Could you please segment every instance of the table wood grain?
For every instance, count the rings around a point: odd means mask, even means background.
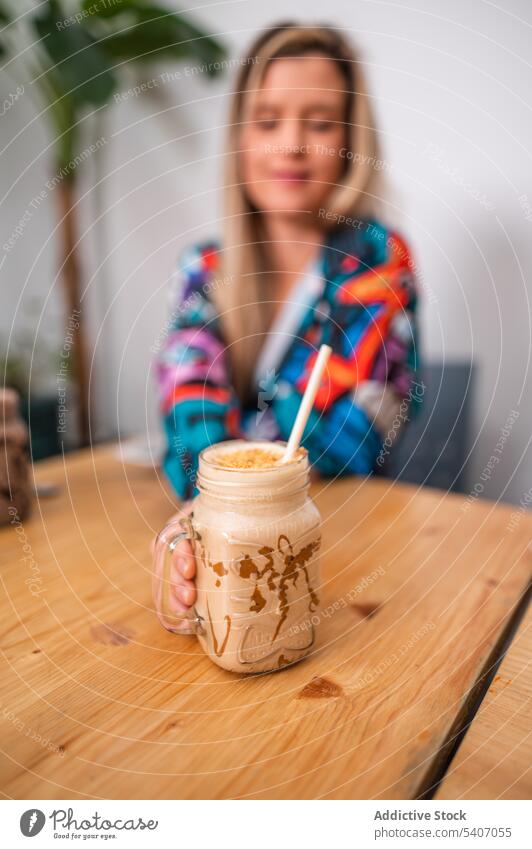
[[[451,763],[437,795],[440,799],[532,799],[532,608],[529,608],[505,657],[455,757]]]
[[[386,479],[318,481],[313,490],[323,517],[322,583],[319,636],[312,656],[275,674],[247,677],[223,671],[207,660],[194,637],[174,636],[159,626],[151,605],[149,541],[176,507],[166,484],[154,470],[124,467],[108,447],[40,463],[36,478],[58,484],[60,495],[37,502],[31,519],[0,531],[2,612],[0,623],[2,679],[0,722],[2,736],[1,789],[8,798],[415,798],[428,792],[441,775],[455,731],[464,722],[481,679],[496,653],[529,581],[531,518],[524,515],[516,529],[511,529],[511,508],[400,484]]]

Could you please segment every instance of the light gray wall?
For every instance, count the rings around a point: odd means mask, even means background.
[[[484,495],[518,501],[532,483],[532,454],[525,454],[530,436],[531,386],[529,373],[532,210],[532,173],[529,148],[532,135],[530,42],[532,10],[527,0],[511,0],[500,9],[485,1],[354,2],[330,0],[324,15],[322,3],[292,0],[289,16],[308,22],[325,20],[345,29],[359,45],[374,95],[385,158],[390,168],[390,192],[385,218],[398,226],[411,244],[422,282],[421,332],[426,360],[474,359],[478,366],[474,396],[474,427],[478,437],[470,467],[471,487],[478,481],[512,409],[520,414],[505,443],[498,466],[485,483]],[[81,167],[80,215],[83,259],[87,285],[86,310],[94,346],[95,432],[99,437],[119,430],[124,435],[139,433],[156,424],[156,407],[149,369],[151,350],[165,317],[164,285],[179,247],[191,240],[216,233],[219,208],[218,183],[228,88],[234,72],[213,83],[202,73],[190,77],[181,65],[183,79],[162,83],[146,94],[128,97],[106,114],[103,128],[87,121],[86,143],[103,134],[106,144]],[[1,144],[14,140],[1,157],[1,193],[9,192],[9,206],[1,206],[2,234],[10,233],[50,175],[49,135],[42,119],[36,119],[31,85],[9,111]],[[57,246],[52,234],[57,222],[52,191],[33,216],[2,267],[2,332],[11,325],[21,289],[25,306],[30,291],[50,300],[44,324],[54,326],[61,311],[56,276]],[[224,37],[236,57],[260,27],[287,18],[286,2],[249,0],[196,6],[195,18]],[[0,80],[2,99],[15,90],[18,75]],[[167,65],[145,73],[146,80],[178,68]],[[101,204],[105,215],[98,226],[93,223]],[[100,192],[93,187],[103,177]]]

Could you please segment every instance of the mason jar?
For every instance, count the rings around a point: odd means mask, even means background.
[[[224,455],[224,463],[230,452],[256,448],[283,453],[284,443],[235,441],[213,445],[200,453],[197,482],[199,493],[194,500],[192,514],[167,526],[158,536],[155,553],[155,592],[164,625],[170,630],[177,629],[185,618],[189,620],[189,633],[196,634],[205,652],[217,666],[234,672],[253,673],[272,671],[298,661],[310,652],[315,641],[319,585],[320,514],[309,495],[309,466],[307,452],[302,448],[291,462],[260,468],[235,468],[217,463],[216,458]],[[184,537],[190,540],[196,563],[197,604],[188,614],[170,613],[168,603],[170,560],[168,554]]]

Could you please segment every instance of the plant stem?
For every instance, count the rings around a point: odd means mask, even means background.
[[[74,180],[65,178],[57,185],[57,194],[60,206],[62,248],[63,252],[63,262],[62,266],[69,326],[73,339],[73,373],[78,392],[78,423],[80,442],[82,446],[88,445],[90,437],[87,356],[87,349],[84,328],[84,319],[81,302],[80,282],[81,278],[76,243],[76,226]]]

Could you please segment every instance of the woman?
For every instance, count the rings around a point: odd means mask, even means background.
[[[168,445],[164,469],[178,496],[188,499],[193,493],[198,454],[206,445],[240,436],[287,439],[320,344],[327,343],[334,349],[302,441],[316,470],[325,475],[372,472],[395,415],[409,393],[416,364],[412,262],[404,242],[376,220],[377,182],[382,164],[361,68],[341,35],[328,27],[305,27],[289,24],[268,29],[251,48],[249,60],[242,63],[234,97],[226,162],[224,231],[221,246],[214,242],[193,247],[183,253],[176,278],[172,326],[158,362],[162,409]],[[187,542],[173,552],[174,610],[182,612],[195,602],[194,562]]]

